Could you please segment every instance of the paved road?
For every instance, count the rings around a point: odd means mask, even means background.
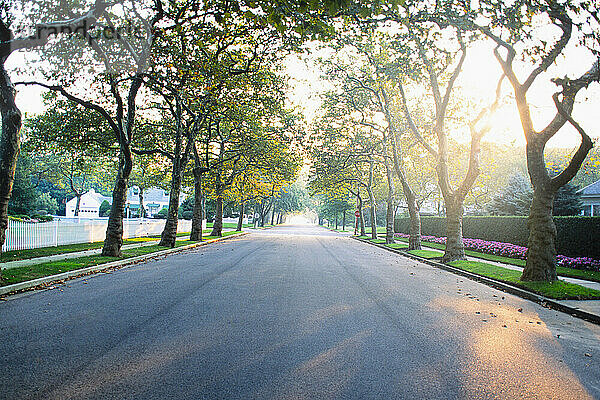
[[[58,289],[16,296],[0,303],[0,399],[293,399],[544,398],[600,398],[600,327],[542,307],[488,287],[319,228],[309,227],[279,227],[105,274],[76,280]]]

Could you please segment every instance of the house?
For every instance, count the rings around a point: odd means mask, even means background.
[[[169,201],[169,192],[160,188],[152,187],[143,190],[143,201],[146,212],[146,217],[152,218],[157,213],[164,208],[168,209]],[[139,206],[139,195],[140,187],[134,186],[129,188],[127,192],[126,215],[130,215],[130,213],[137,215]],[[186,196],[184,193],[180,193],[179,204],[181,205]]]
[[[587,216],[600,216],[600,180],[589,185],[578,191],[581,195],[581,199],[583,207],[582,215]]]
[[[99,209],[101,204],[105,201],[112,205],[112,197],[99,194],[94,189],[90,189],[89,191],[81,196],[79,214],[78,218],[100,218]],[[158,188],[153,187],[144,190],[143,194],[144,206],[146,213],[146,217],[151,218],[163,208],[168,208],[169,202],[169,192]],[[139,187],[135,186],[127,189],[127,198],[125,206],[125,217],[128,218],[132,215],[138,216],[139,202]],[[66,217],[75,217],[75,211],[77,200],[76,196],[66,203]],[[179,205],[183,202],[186,194],[180,194]]]
[[[112,203],[112,198],[97,193],[94,189],[91,189],[81,196],[79,210],[79,218],[99,218],[99,209],[102,202],[106,200]],[[77,197],[74,197],[66,203],[66,217],[75,217],[75,211],[77,203]]]

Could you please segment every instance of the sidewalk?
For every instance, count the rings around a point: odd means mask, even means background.
[[[6,270],[21,267],[68,259],[69,259],[100,254],[103,248],[97,248],[99,249],[94,249],[76,252],[66,253],[20,260],[6,262],[0,264],[0,270]],[[124,250],[141,247],[153,245],[157,244],[159,241],[158,239],[154,241],[149,241],[125,245],[121,247]]]
[[[102,248],[94,249],[76,252],[58,254],[49,256],[38,257],[1,263],[0,264],[0,270],[7,270],[27,266],[62,260],[88,256],[101,254]],[[148,246],[159,244],[160,239],[158,238],[155,240],[123,245],[120,249],[124,250]],[[223,229],[223,232],[231,231],[234,229]]]

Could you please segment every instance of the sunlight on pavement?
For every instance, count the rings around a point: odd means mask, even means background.
[[[471,346],[473,353],[463,371],[466,379],[464,389],[468,398],[476,398],[489,397],[510,399],[525,398],[556,399],[593,399],[577,377],[565,363],[558,361],[563,348],[558,341],[552,339],[552,333],[536,313],[519,311],[511,306],[499,306],[495,303],[481,299],[477,302],[466,299],[458,299],[446,296],[436,298],[428,305],[434,309],[448,309],[463,314],[473,315],[475,319],[472,329],[464,333],[471,333]],[[552,342],[552,348],[543,349],[539,346],[542,340]]]
[[[293,215],[295,216],[291,216],[285,224],[288,225],[315,225],[309,217],[302,215]]]

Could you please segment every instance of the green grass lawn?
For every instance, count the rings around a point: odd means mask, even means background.
[[[224,222],[223,225],[223,229],[237,229],[237,223],[235,222]],[[206,228],[213,228],[214,223],[211,222],[206,224]],[[243,228],[249,228],[253,227],[253,224],[243,224]]]
[[[385,244],[385,239],[370,239],[369,241],[373,243],[380,244]]]
[[[408,248],[408,245],[404,243],[396,243],[398,242],[390,244],[385,244],[386,247],[389,247],[395,249],[404,249]]]
[[[2,280],[0,282],[0,286],[4,286],[12,284],[70,271],[115,261],[152,253],[167,249],[166,247],[155,245],[140,247],[131,249],[123,250],[122,257],[111,257],[96,255],[75,258],[10,269],[1,271]],[[174,247],[180,247],[198,242],[186,240],[177,240]],[[227,232],[223,232],[223,237],[229,236],[238,233],[237,231],[231,231]],[[218,238],[214,236],[203,236],[203,241]]]
[[[557,272],[558,276],[577,278],[593,281],[600,282],[600,272],[594,271],[581,270],[557,266]],[[471,250],[465,250],[465,254],[468,256],[474,257],[490,261],[493,261],[518,266],[524,269],[526,261],[524,260],[489,254]],[[445,250],[445,245],[437,243],[422,242],[422,246],[441,250]],[[395,240],[400,240],[404,242],[408,242],[408,239],[402,238]]]
[[[413,255],[427,259],[431,259],[443,257],[443,253],[438,251],[428,250],[409,250],[408,253],[413,254]]]
[[[521,287],[550,298],[562,300],[571,299],[600,299],[600,291],[569,283],[560,280],[554,283],[540,282],[526,282],[520,281],[521,271],[507,269],[491,264],[474,261],[456,261],[448,264],[460,269],[509,283]]]

